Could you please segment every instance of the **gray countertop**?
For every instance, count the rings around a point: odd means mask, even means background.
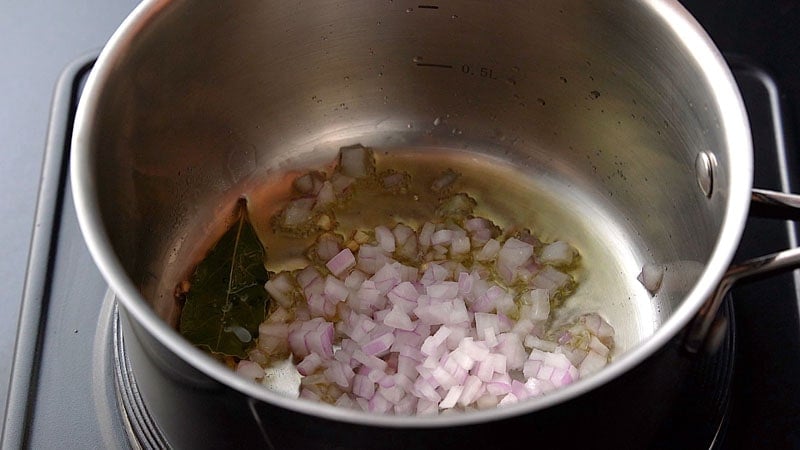
[[[0,277],[3,287],[0,296],[0,412],[5,409],[19,309],[23,291],[30,243],[34,225],[34,216],[51,105],[56,82],[62,71],[74,60],[88,53],[99,51],[113,32],[139,1],[133,0],[88,0],[76,1],[52,0],[37,0],[21,2],[0,2],[0,57],[0,159],[0,227],[4,241],[4,255],[0,260]]]

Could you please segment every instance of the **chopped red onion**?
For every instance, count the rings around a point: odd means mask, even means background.
[[[338,277],[351,267],[355,266],[356,261],[354,256],[349,248],[345,248],[326,262],[326,267],[330,270],[333,275]]]
[[[509,392],[509,393],[504,396],[498,403],[498,406],[504,406],[517,403],[518,399],[514,394]]]
[[[335,195],[334,188],[330,181],[325,181],[321,186],[316,198],[316,202],[314,206],[315,209],[323,208],[335,202],[336,198]]]
[[[458,255],[462,255],[468,253],[471,248],[470,239],[465,235],[460,234],[453,237],[450,246],[450,254],[454,256]]]
[[[387,297],[391,304],[395,306],[400,307],[403,312],[407,314],[411,312],[417,305],[419,294],[416,288],[409,282],[402,282],[387,292]]]
[[[476,260],[481,261],[490,261],[495,259],[499,253],[501,248],[501,244],[494,239],[489,239],[483,246],[479,252],[475,256]]]
[[[373,274],[388,263],[392,261],[383,251],[381,247],[369,245],[361,245],[358,251],[356,267],[369,274]]]
[[[454,282],[443,281],[438,283],[426,286],[426,294],[433,299],[440,300],[447,300],[456,298],[459,291],[459,287],[458,283]]]
[[[538,258],[538,261],[543,264],[550,264],[558,266],[566,266],[572,264],[574,258],[577,253],[573,247],[564,241],[557,241],[545,246],[542,250]]]
[[[447,170],[438,178],[432,183],[431,188],[434,192],[439,192],[451,186],[460,176],[460,174],[452,170]]]
[[[312,217],[312,209],[316,201],[312,196],[311,198],[302,198],[291,201],[284,210],[281,219],[281,225],[288,228],[294,228],[306,224]]]
[[[328,332],[324,329],[319,329],[317,330],[306,332],[304,339],[306,347],[310,352],[318,353],[322,357],[326,359],[332,358],[333,354],[332,340]],[[331,323],[331,325],[331,331],[333,328]]]
[[[339,397],[334,404],[335,406],[350,409],[354,409],[358,408],[357,403],[346,393],[342,393]]]
[[[493,335],[499,328],[499,324],[498,317],[496,314],[477,312],[473,315],[475,320],[477,337],[482,340],[486,338],[486,331],[491,328]]]
[[[370,280],[366,280],[356,294],[356,297],[359,301],[356,309],[362,312],[370,312],[373,310],[378,310],[386,306],[386,299],[376,287],[374,282]]]
[[[385,333],[373,339],[362,347],[365,354],[369,355],[380,356],[386,354],[389,350],[394,340],[394,334],[390,333]]]
[[[604,367],[608,362],[615,330],[598,314],[584,314],[562,330],[550,330],[551,296],[566,289],[572,281],[570,274],[558,268],[570,268],[578,252],[563,240],[544,244],[524,230],[510,238],[484,217],[474,217],[444,222],[426,222],[417,230],[404,224],[374,227],[374,234],[359,229],[346,248],[335,235],[321,235],[315,244],[316,264],[325,264],[327,271],[311,265],[296,272],[280,272],[264,286],[279,306],[260,327],[257,353],[250,358],[259,360],[290,351],[303,378],[300,397],[318,400],[335,398],[335,405],[378,413],[409,414],[433,414],[454,410],[469,410],[507,405],[563,387]],[[359,177],[374,173],[372,155],[360,146],[342,153],[341,171],[327,181],[323,175],[297,178],[296,189],[315,193],[317,208],[330,203]],[[258,363],[238,365],[236,370],[252,378]],[[293,213],[285,209],[282,216],[295,215],[304,203],[295,203]]]
[[[463,296],[471,293],[474,281],[475,278],[472,275],[462,271],[459,273],[458,280],[458,293]]]
[[[589,351],[589,352],[583,360],[580,365],[579,370],[579,374],[581,378],[585,377],[592,374],[596,372],[602,368],[607,364],[607,357],[601,355],[593,351]]]
[[[509,370],[520,370],[528,356],[519,338],[519,336],[513,333],[501,333],[498,337],[498,345],[494,347],[498,352],[506,356],[507,366]]]
[[[488,357],[490,350],[483,342],[475,341],[472,338],[468,337],[463,339],[462,339],[458,347],[464,354],[474,361],[482,362]],[[467,369],[471,368],[471,366]]]
[[[444,409],[449,408],[453,408],[458,400],[462,394],[464,389],[464,385],[453,385],[448,391],[446,395],[443,400],[439,403],[439,407]]]
[[[324,294],[327,300],[334,302],[340,302],[345,301],[350,293],[350,291],[342,281],[332,276],[328,276],[325,280],[324,289]]]
[[[383,323],[396,329],[408,331],[414,331],[415,325],[407,314],[398,306],[396,304],[383,320]]]
[[[354,378],[355,374],[349,366],[337,360],[332,360],[324,371],[323,373],[327,379],[346,389],[350,388],[351,380]]]
[[[451,242],[455,234],[452,230],[444,229],[434,232],[431,237],[431,245],[449,245]]]
[[[314,401],[319,401],[321,400],[320,395],[307,388],[303,388],[300,390],[299,397],[302,398]]]
[[[326,300],[324,296],[320,294],[315,293],[308,296],[307,302],[309,310],[312,316],[317,317],[326,317]]]
[[[426,222],[421,229],[418,236],[418,241],[423,250],[426,250],[431,244],[431,240],[432,236],[435,231],[435,224],[430,222]]]
[[[558,348],[558,344],[554,342],[546,340],[541,339],[533,335],[527,335],[524,339],[523,346],[530,348],[538,350],[550,352],[554,352]]]
[[[382,295],[386,295],[391,289],[401,283],[401,277],[399,272],[394,265],[387,263],[375,273],[371,279],[375,283],[375,287],[380,291]]]
[[[498,274],[503,278],[505,282],[510,283],[514,281],[516,271],[521,266],[533,255],[533,246],[515,238],[508,238],[500,249],[497,259],[497,266]]]
[[[376,394],[368,401],[369,407],[369,411],[375,413],[385,413],[389,411],[393,406],[386,398],[381,395]]]
[[[406,174],[398,172],[394,172],[387,175],[382,178],[383,188],[402,188],[406,181]]]
[[[375,390],[376,388],[375,383],[370,380],[365,376],[360,374],[355,374],[353,380],[353,386],[352,390],[353,394],[363,398],[370,399],[375,395]]]
[[[340,148],[340,156],[339,167],[343,175],[355,178],[362,178],[367,176],[374,172],[374,164],[371,153],[369,150],[359,145]]]
[[[265,288],[268,294],[278,302],[283,308],[290,308],[293,302],[292,299],[291,294],[294,290],[294,286],[292,285],[291,278],[288,273],[283,272],[269,279],[265,285]]]
[[[416,411],[418,399],[413,395],[406,394],[400,401],[395,404],[394,409],[394,413],[397,415],[410,415]],[[433,406],[436,407],[435,403]]]
[[[308,266],[297,273],[296,279],[301,289],[305,292],[312,285],[314,281],[321,278],[321,274],[312,266]]]
[[[544,289],[532,289],[528,294],[522,297],[524,303],[530,307],[526,312],[525,317],[526,317],[533,321],[542,321],[548,319],[550,312],[550,294],[548,290]]]
[[[536,288],[547,289],[553,291],[564,288],[570,280],[570,276],[550,266],[545,266],[534,278],[532,283]]]
[[[258,364],[254,362],[247,360],[241,360],[237,365],[236,369],[236,373],[244,377],[254,381],[263,378],[265,375],[265,370]]]
[[[331,176],[331,183],[338,197],[339,196],[346,192],[349,187],[355,182],[355,178],[349,177],[337,172]]]
[[[396,244],[395,243],[395,236],[389,228],[385,226],[379,226],[375,228],[375,235],[379,246],[386,252],[390,253],[395,251]]]
[[[655,294],[660,289],[665,270],[664,266],[650,263],[644,264],[640,273],[636,279],[652,294]]]
[[[313,194],[314,183],[314,179],[312,173],[302,175],[294,180],[293,185],[296,190],[302,194]]]
[[[420,398],[417,403],[416,414],[421,415],[435,414],[439,412],[438,407],[438,400],[432,400],[424,398]]]
[[[435,333],[424,340],[420,350],[424,355],[429,356],[441,354],[445,348],[444,343],[448,336],[452,333],[451,329],[445,326],[441,326]]]

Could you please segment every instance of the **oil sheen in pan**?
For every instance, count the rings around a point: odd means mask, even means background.
[[[391,194],[361,189],[355,194],[344,211],[337,211],[338,230],[350,230],[400,222],[416,227],[434,215],[437,195],[427,188],[444,170],[451,169],[461,174],[452,192],[466,192],[477,200],[476,214],[490,219],[503,228],[516,226],[529,229],[544,241],[565,240],[577,248],[581,256],[580,267],[574,272],[578,287],[556,314],[554,320],[567,319],[583,312],[599,312],[615,329],[616,355],[634,347],[653,334],[659,323],[653,300],[636,278],[642,266],[642,250],[635,245],[634,232],[621,214],[616,214],[603,193],[590,190],[560,169],[545,165],[518,166],[502,159],[475,152],[442,148],[409,148],[373,149],[378,172],[389,169],[408,172],[412,177],[408,194]],[[290,195],[292,181],[300,172],[288,172],[278,176],[273,175],[248,194],[250,217],[268,251],[267,269],[274,271],[299,269],[307,264],[303,254],[314,238],[296,239],[274,234],[269,224],[270,218]]]

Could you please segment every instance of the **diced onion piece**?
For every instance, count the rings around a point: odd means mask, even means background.
[[[649,263],[643,265],[642,270],[636,279],[652,294],[657,293],[661,286],[665,270],[663,266]]]
[[[326,299],[336,303],[345,301],[350,292],[350,291],[342,281],[332,276],[329,276],[325,278],[324,292]]]
[[[383,176],[381,180],[384,188],[393,189],[401,188],[405,187],[407,176],[407,174],[400,172],[396,172]]]
[[[428,248],[431,244],[431,240],[432,236],[435,231],[435,225],[430,222],[426,222],[422,227],[418,235],[418,240],[420,245],[424,250]]]
[[[331,177],[331,183],[337,196],[341,196],[355,181],[355,179],[351,177],[344,175],[340,173],[334,173]]]
[[[313,194],[314,180],[313,173],[308,173],[299,177],[294,180],[293,185],[296,190],[302,194]]]
[[[327,233],[320,236],[317,241],[315,251],[317,255],[321,260],[326,261],[331,259],[338,253],[340,252],[339,240],[337,236],[329,233]]]
[[[363,398],[368,399],[372,398],[375,394],[375,383],[370,380],[364,375],[356,374],[353,379],[353,394]]]
[[[339,167],[343,175],[355,178],[363,178],[373,173],[375,169],[373,159],[370,151],[359,144],[354,146],[344,147],[340,148],[340,158]]]
[[[394,234],[392,232],[388,227],[384,226],[379,226],[375,228],[375,235],[379,245],[384,251],[389,253],[394,252],[396,247]]]
[[[499,275],[503,278],[505,282],[510,283],[514,280],[517,269],[525,263],[533,255],[533,246],[515,238],[510,238],[504,243],[499,252],[496,265]]]
[[[445,409],[455,407],[456,403],[463,393],[464,387],[463,385],[453,385],[448,391],[444,399],[439,403],[439,407]]]
[[[523,306],[520,310],[520,317],[528,318],[532,321],[542,321],[548,319],[550,312],[550,299],[548,290],[544,289],[534,289],[522,295]]]
[[[330,181],[325,181],[322,185],[317,195],[316,201],[314,207],[316,209],[323,208],[333,203],[336,199],[335,195],[334,188]]]
[[[431,245],[449,245],[453,238],[455,233],[451,230],[447,229],[436,231],[431,235]]]
[[[470,250],[470,238],[463,234],[459,234],[454,237],[451,242],[450,247],[450,251],[451,255],[462,255],[468,253]]]
[[[490,332],[494,335],[499,329],[499,320],[496,314],[478,312],[474,314],[477,337],[482,340],[486,339],[487,330],[493,330]]]
[[[489,261],[494,259],[498,254],[501,248],[501,244],[494,239],[489,239],[475,256],[478,261]]]
[[[529,348],[536,349],[544,351],[553,352],[558,348],[558,344],[554,342],[541,339],[533,335],[529,335],[524,338],[524,346]]]
[[[577,252],[571,245],[563,241],[556,241],[544,247],[538,259],[541,264],[551,264],[557,266],[566,266],[572,264]]]
[[[435,192],[439,192],[446,189],[452,185],[460,176],[460,174],[452,170],[447,170],[439,177],[433,182],[431,186],[431,190]]]
[[[573,265],[578,252],[563,240],[544,245],[526,230],[505,233],[485,218],[468,216],[477,203],[465,193],[442,198],[437,210],[440,220],[425,223],[416,230],[404,224],[355,231],[344,245],[336,234],[321,235],[308,254],[313,264],[294,273],[282,272],[270,278],[265,287],[278,306],[259,328],[258,346],[252,348],[249,364],[238,363],[236,371],[251,379],[265,376],[261,365],[253,361],[268,363],[271,356],[291,352],[303,377],[300,397],[376,413],[413,414],[434,414],[507,405],[547,393],[596,372],[608,363],[615,331],[599,314],[584,314],[562,330],[546,330],[551,314],[550,295],[563,293],[573,280],[563,269]],[[359,178],[375,175],[372,152],[360,146],[341,148],[339,169],[328,181],[320,171],[296,178],[295,189],[308,197],[292,200],[281,214],[282,225],[300,227],[310,223],[314,209],[332,204]],[[375,179],[389,188],[405,184],[406,174],[389,173]],[[453,172],[434,182],[434,190],[445,190],[457,177]],[[645,285],[659,272],[644,266],[639,280]],[[324,263],[330,275],[323,274],[313,265]]]
[[[254,362],[247,360],[242,360],[238,362],[236,369],[236,373],[244,377],[255,381],[264,377],[265,375],[265,370],[258,364]]]
[[[380,356],[388,352],[391,346],[394,341],[394,334],[390,333],[385,333],[373,339],[363,346],[363,350],[366,355]]]
[[[384,323],[389,326],[398,329],[408,331],[414,330],[415,326],[409,316],[399,307],[396,304],[383,320]]]
[[[508,393],[498,402],[498,406],[504,406],[514,404],[518,402],[518,398],[512,393]]]
[[[258,347],[268,354],[279,354],[288,350],[289,325],[285,323],[265,322],[259,324],[259,334]]]
[[[604,367],[607,363],[607,358],[593,351],[590,351],[583,360],[580,365],[579,370],[580,377],[582,378],[592,374],[598,371]]]
[[[297,364],[296,368],[300,374],[306,376],[311,374],[315,372],[322,364],[322,360],[320,356],[315,353],[311,353],[304,358],[301,362]]]
[[[307,223],[312,217],[312,210],[316,201],[316,198],[301,198],[292,201],[287,205],[283,212],[281,219],[281,224],[288,228],[293,228]]]
[[[553,291],[561,289],[567,286],[571,278],[569,275],[556,269],[551,266],[545,266],[535,277],[532,284],[536,287],[542,289],[547,289]]]
[[[267,281],[265,285],[265,288],[268,294],[278,302],[283,308],[290,308],[293,302],[291,294],[294,289],[291,279],[291,275],[286,272],[281,272]]]
[[[356,261],[354,256],[350,249],[345,248],[337,254],[326,263],[326,266],[334,276],[338,276],[344,273],[348,269],[355,266]]]

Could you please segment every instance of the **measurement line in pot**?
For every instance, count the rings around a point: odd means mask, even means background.
[[[478,75],[482,78],[485,78],[493,80],[497,80],[498,78],[494,68],[485,66],[475,66],[468,64],[462,64],[460,67],[462,73],[473,76]],[[415,57],[412,61],[419,67],[441,68],[446,69],[453,69],[456,67],[451,64],[427,63],[421,62],[423,57]]]
[[[425,63],[419,63],[419,62],[415,64],[420,67],[425,67],[442,68],[451,69],[455,66],[446,64]]]

